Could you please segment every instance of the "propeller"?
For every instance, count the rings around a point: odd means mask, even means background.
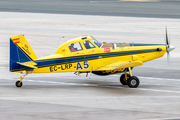
[[[170,40],[168,39],[167,28],[166,26],[166,45],[167,59],[169,64],[170,62],[170,56],[169,52],[173,50],[174,48],[175,50],[175,47],[171,45],[170,44]]]

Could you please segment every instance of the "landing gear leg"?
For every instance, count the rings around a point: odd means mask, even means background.
[[[27,72],[24,76],[20,76],[20,81],[18,81],[15,83],[16,87],[20,87],[24,84],[22,82],[23,78],[27,75]]]
[[[123,73],[120,78],[120,81],[122,85],[127,85],[127,81],[130,77],[130,75],[129,73],[128,75],[126,70],[124,75]]]
[[[132,76],[132,72],[130,67],[128,67],[128,68],[130,75],[131,76]]]
[[[132,72],[130,67],[128,67],[129,73],[130,73],[130,77],[127,81],[128,86],[131,88],[137,88],[138,87],[140,82],[138,78],[136,76],[132,76]]]

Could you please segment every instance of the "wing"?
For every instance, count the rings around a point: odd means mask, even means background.
[[[19,64],[27,67],[34,68],[38,68],[34,65],[38,65],[36,63],[32,62],[25,62],[23,63],[17,62]]]
[[[125,68],[138,66],[143,65],[143,62],[139,61],[119,61],[115,62],[112,63],[108,64],[107,64],[97,69],[96,71],[109,70],[113,70],[121,68]]]

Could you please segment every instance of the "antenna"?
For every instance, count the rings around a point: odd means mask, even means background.
[[[62,38],[66,38],[63,36],[59,38],[57,42],[57,49],[59,46],[59,42]]]

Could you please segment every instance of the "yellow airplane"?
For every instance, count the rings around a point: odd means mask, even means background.
[[[91,36],[85,36],[76,38],[68,41],[61,45],[57,50],[54,55],[46,56],[48,57],[38,58],[25,38],[24,35],[17,35],[10,38],[10,71],[20,73],[25,75],[20,76],[20,81],[17,81],[15,85],[18,87],[22,87],[22,81],[25,76],[29,74],[36,73],[48,73],[65,72],[86,73],[92,73],[98,75],[108,75],[118,73],[123,73],[120,78],[121,85],[127,85],[131,88],[135,88],[139,86],[140,81],[137,77],[132,75],[132,68],[138,66],[143,65],[143,63],[154,59],[162,57],[167,51],[168,56],[170,54],[168,53],[176,47],[169,45],[169,42],[167,34],[167,29],[166,32],[166,44],[146,44],[140,43],[142,44],[136,43],[107,43],[105,42],[101,43]]]

